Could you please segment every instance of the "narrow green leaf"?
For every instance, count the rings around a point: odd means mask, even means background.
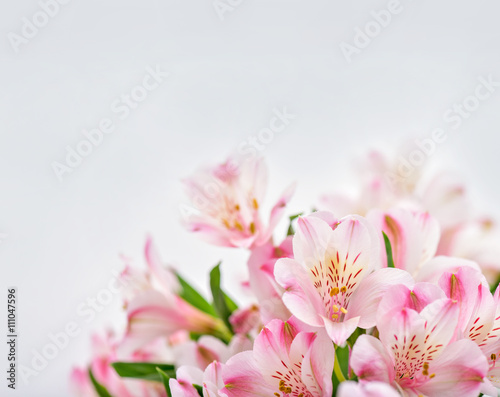
[[[396,267],[395,266],[394,263],[392,250],[391,243],[388,237],[385,233],[386,232],[382,232],[383,234],[385,245],[387,257],[387,267],[392,268]]]
[[[227,306],[231,313],[238,309],[238,305],[225,293],[223,292],[226,303]]]
[[[293,221],[303,214],[303,212],[296,214],[289,217],[289,227],[287,232],[287,236],[294,235],[295,233],[295,231],[293,225]]]
[[[169,381],[171,377],[166,373],[163,371],[158,367],[156,367],[156,369],[161,378],[166,391],[167,397],[172,397],[171,390],[170,391]]]
[[[349,372],[349,345],[348,347],[347,343],[345,347],[341,347],[337,346],[335,350],[335,352],[340,369],[342,374],[348,374]]]
[[[179,295],[180,297],[195,307],[204,312],[215,317],[216,313],[212,305],[194,288],[179,274],[177,272],[176,275],[182,288],[181,292]]]
[[[132,363],[122,362],[116,362],[111,364],[119,376],[127,378],[133,378],[146,380],[153,381],[162,382],[163,380],[158,373],[157,368],[161,369],[164,372],[171,377],[175,377],[175,366],[168,364],[148,363],[130,362]]]
[[[193,384],[193,386],[197,391],[200,396],[203,396],[203,390],[202,386],[195,384]]]
[[[99,397],[112,397],[111,395],[104,386],[99,383],[95,378],[90,368],[88,373],[92,384],[95,390]]]
[[[366,330],[358,327],[351,335],[347,340],[348,344],[352,347],[355,343],[359,336],[366,334]]]
[[[332,396],[336,396],[337,394],[337,390],[341,382],[345,381],[346,380],[344,376],[340,367],[338,358],[337,353],[337,351],[336,352],[335,350],[334,365],[334,369],[332,373],[332,380],[333,392]],[[337,350],[338,346],[335,346]]]
[[[220,263],[214,267],[210,273],[210,286],[213,298],[213,303],[215,310],[217,314],[223,321],[226,326],[232,331],[232,327],[229,321],[229,318],[232,312],[228,305],[227,297],[221,289],[220,284],[221,280],[220,267]]]
[[[500,275],[495,282],[490,287],[490,291],[493,295],[498,287],[499,287],[500,283]]]

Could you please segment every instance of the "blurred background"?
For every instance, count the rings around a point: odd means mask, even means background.
[[[226,289],[234,292],[245,276],[245,252],[209,246],[182,228],[180,210],[185,201],[180,181],[204,164],[220,162],[233,151],[247,147],[280,109],[295,116],[269,143],[258,142],[258,152],[266,157],[270,168],[269,203],[294,180],[299,184],[288,214],[311,209],[320,195],[353,183],[350,171],[370,148],[389,150],[430,137],[438,127],[447,136],[424,162],[458,172],[483,212],[499,216],[500,188],[498,184],[500,133],[500,5],[493,0],[465,1],[396,0],[388,1],[307,1],[221,0],[211,1],[51,0],[1,2],[0,81],[0,264],[0,297],[10,285],[18,287],[18,361],[29,368],[34,358],[68,323],[75,322],[80,332],[35,374],[30,373],[26,384],[18,372],[18,389],[14,392],[1,385],[0,396],[69,396],[68,371],[89,359],[90,334],[110,325],[117,329],[125,323],[118,295],[95,311],[95,318],[83,317],[79,310],[104,290],[123,265],[120,253],[144,267],[142,251],[147,233],[153,235],[165,260],[178,268],[206,292],[209,269],[222,258]],[[89,147],[80,143],[88,134],[98,143]],[[74,159],[68,153],[77,149],[90,154]],[[99,142],[95,128],[108,131]],[[1,357],[7,357],[6,344],[2,344]]]

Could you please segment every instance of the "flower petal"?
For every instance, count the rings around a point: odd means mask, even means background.
[[[372,382],[363,382],[345,381],[340,384],[337,394],[337,397],[400,397],[401,395],[392,387],[388,384],[381,382],[374,381]]]
[[[374,272],[361,281],[358,288],[354,292],[349,302],[346,319],[360,316],[359,327],[364,328],[369,328],[376,325],[377,309],[382,298],[387,290],[393,285],[402,284],[409,287],[415,284],[410,274],[404,270],[391,268],[382,268]]]
[[[319,314],[326,314],[324,305],[312,283],[309,274],[299,263],[292,259],[283,258],[277,261],[275,267],[275,275],[276,281],[286,290],[282,299],[288,309],[300,320],[310,325],[320,327],[324,325]]]
[[[394,363],[392,358],[388,353],[381,341],[372,336],[366,335],[361,335],[354,344],[350,360],[350,365],[356,375],[360,379],[368,381],[379,381],[391,384],[393,382],[395,374],[394,369]]]
[[[476,344],[468,340],[461,340],[447,346],[440,356],[430,363],[428,372],[436,375],[427,382],[419,387],[419,392],[428,395],[437,395],[441,397],[468,396],[477,396],[488,370],[488,365],[487,361]]]

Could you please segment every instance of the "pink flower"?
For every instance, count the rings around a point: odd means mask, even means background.
[[[249,279],[251,289],[256,298],[259,305],[259,310],[264,324],[276,318],[286,321],[291,315],[282,300],[283,289],[276,281],[274,275],[275,262],[280,258],[289,258],[293,257],[292,237],[288,236],[277,248],[271,241],[252,250],[248,263]]]
[[[264,198],[267,185],[267,169],[262,158],[256,159],[252,158],[239,162],[234,159],[230,159],[221,165],[203,170],[186,181],[187,191],[193,207],[185,211],[186,219],[186,225],[190,231],[197,232],[206,240],[212,244],[231,247],[241,247],[246,248],[258,246],[265,243],[269,240],[276,225],[293,193],[293,187],[287,189],[271,210],[269,222],[267,226],[261,221],[261,208]]]
[[[180,287],[173,272],[163,267],[154,247],[151,238],[147,240],[145,251],[146,258],[150,271],[148,278],[151,283],[142,290],[137,290],[137,294],[130,299],[127,306],[128,325],[125,337],[121,347],[124,351],[128,349],[132,351],[158,338],[171,336],[180,331],[204,334],[218,334],[226,332],[226,328],[220,319],[215,318],[199,310],[182,299],[177,293]]]
[[[374,382],[363,382],[345,381],[340,384],[337,394],[337,397],[400,397],[400,395],[394,388],[387,384],[382,382],[372,381]]]
[[[392,209],[386,212],[379,210],[373,210],[367,216],[377,229],[383,231],[390,240],[395,267],[405,270],[415,276],[423,265],[433,258],[436,252],[440,237],[440,230],[438,222],[427,213],[417,212],[401,209]],[[387,256],[384,242],[382,241],[383,246],[381,250],[382,258],[382,263],[387,263]]]
[[[477,396],[488,369],[487,361],[477,345],[469,340],[455,340],[460,308],[456,301],[443,297],[435,287],[427,283],[415,285],[413,291],[401,285],[392,287],[381,302],[377,317],[377,325],[380,340],[368,335],[360,335],[353,348],[350,365],[361,381],[379,381],[387,383],[402,390],[409,395],[450,396]]]
[[[283,301],[293,315],[308,325],[325,328],[331,339],[338,345],[343,345],[357,327],[368,328],[375,326],[377,306],[385,291],[391,285],[401,283],[411,285],[413,281],[410,275],[403,270],[390,268],[380,269],[380,238],[372,227],[364,218],[357,216],[349,216],[339,221],[334,229],[324,220],[317,216],[299,217],[298,228],[293,241],[294,259],[278,259],[275,270],[276,281],[285,289]]]
[[[176,345],[172,347],[172,351],[173,357],[172,362],[176,367],[185,366],[196,367],[204,371],[208,365],[215,361],[225,363],[229,358],[238,353],[252,348],[252,341],[243,335],[236,335],[232,338],[230,343],[227,345],[218,339],[209,335],[203,335],[196,341],[190,340]]]
[[[497,362],[500,355],[500,288],[496,291],[494,297],[490,292],[485,278],[480,271],[470,268],[462,268],[453,273],[445,272],[438,282],[448,297],[455,299],[460,307],[459,325],[460,336],[469,339],[478,345],[489,363],[488,380],[481,390],[484,394],[493,395],[497,394],[492,384],[496,387],[500,387],[499,369]]]
[[[164,352],[161,346],[153,345],[145,346],[131,355],[123,356],[118,355],[119,346],[112,333],[108,333],[104,336],[96,335],[92,336],[92,352],[93,356],[90,365],[93,374],[97,381],[105,387],[113,396],[128,397],[165,397],[166,393],[164,387],[158,383],[152,382],[138,382],[134,380],[121,378],[110,365],[117,361],[139,362],[150,361],[161,361]],[[87,369],[77,368],[72,371],[71,377],[72,387],[78,397],[98,397],[89,377]]]
[[[193,385],[201,385],[203,378],[203,371],[198,368],[194,367],[186,366],[182,366],[176,370],[176,378],[171,378],[169,381],[169,386],[173,397],[200,397],[196,389]]]
[[[178,368],[176,375],[176,379],[171,379],[169,383],[172,395],[172,397],[199,397],[198,391],[193,385],[195,384],[203,387],[203,397],[221,397],[226,395],[220,392],[224,385],[222,378],[222,364],[216,361],[215,361],[208,365],[204,372],[196,368],[185,366]]]
[[[333,345],[327,336],[321,332],[316,333],[312,332],[299,331],[292,323],[273,320],[262,330],[255,342],[253,351],[244,352],[236,355],[228,361],[227,365],[222,368],[222,377],[226,387],[219,392],[230,397],[273,396],[291,396],[314,397],[330,396],[332,392],[332,383],[331,379],[333,370],[334,352]]]
[[[453,228],[448,229],[443,236],[438,249],[438,254],[453,256],[471,259],[478,263],[490,283],[493,284],[497,281],[500,273],[500,230],[493,220],[480,218],[465,222]]]

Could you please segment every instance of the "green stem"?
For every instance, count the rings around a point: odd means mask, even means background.
[[[346,380],[342,372],[338,359],[337,355],[335,352],[334,365],[334,372],[339,382],[342,382]]]
[[[212,335],[221,340],[227,344],[232,340],[233,334],[221,320],[220,323],[216,329],[212,332]]]

